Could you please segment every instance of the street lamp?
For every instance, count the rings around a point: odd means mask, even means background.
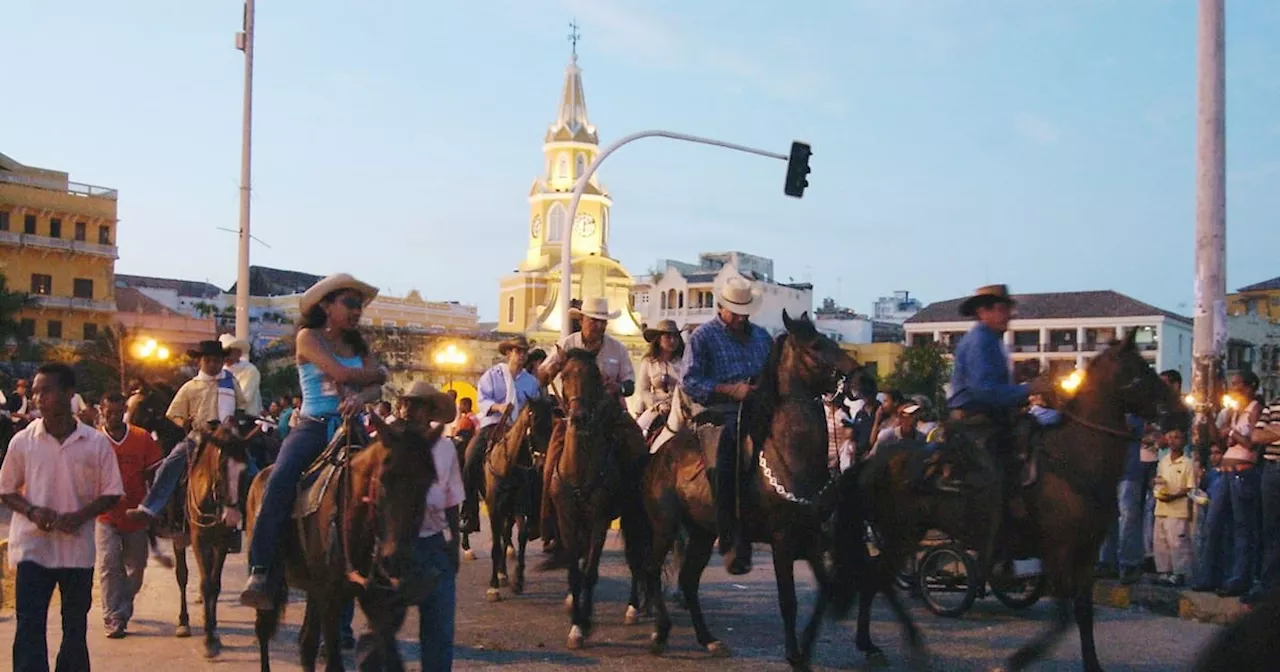
[[[141,362],[163,362],[168,360],[171,354],[170,349],[152,338],[146,337],[132,338],[132,344],[127,350],[134,359]],[[126,340],[131,340],[122,338],[118,346],[121,393],[128,393],[127,386],[126,365]]]
[[[465,365],[468,359],[466,353],[458,349],[455,344],[450,344],[435,354],[434,359],[435,363],[448,371],[448,378],[447,389],[452,389],[453,385],[453,373],[455,368],[459,368]]]

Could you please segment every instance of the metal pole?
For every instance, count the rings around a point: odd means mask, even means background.
[[[621,138],[604,149],[577,179],[568,210],[567,230],[562,231],[560,300],[561,306],[561,337],[567,337],[570,333],[569,305],[572,291],[571,282],[572,237],[574,229],[577,208],[591,177],[607,157],[622,146],[639,139],[650,137],[662,137],[689,142],[715,146],[786,161],[790,156],[733,143],[668,131],[658,130],[650,130],[635,133]]]
[[[1213,411],[1218,405],[1217,373],[1220,369],[1226,343],[1225,264],[1226,219],[1225,214],[1225,103],[1224,0],[1199,0],[1198,45],[1196,230],[1195,251],[1196,278],[1194,288],[1193,392],[1198,402],[1197,427],[1201,430],[1198,443],[1205,445]]]
[[[242,157],[241,164],[239,242],[237,287],[235,307],[235,338],[248,342],[249,337],[250,257],[250,191],[251,157],[252,89],[254,25],[254,0],[245,0],[244,11],[244,24],[239,45],[245,56],[242,135]]]

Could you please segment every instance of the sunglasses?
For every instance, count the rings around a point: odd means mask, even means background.
[[[362,309],[364,305],[363,298],[355,295],[345,295],[337,301],[347,309],[352,310]]]

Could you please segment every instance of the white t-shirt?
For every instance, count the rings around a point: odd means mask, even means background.
[[[421,538],[430,537],[441,533],[448,528],[446,510],[460,505],[464,499],[464,490],[456,448],[450,439],[441,437],[432,448],[432,455],[437,476],[436,480],[429,488],[426,495],[426,508],[419,534]]]

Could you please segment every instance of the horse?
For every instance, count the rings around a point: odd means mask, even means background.
[[[784,332],[775,339],[758,388],[744,405],[744,434],[750,437],[750,469],[758,472],[744,489],[741,514],[743,532],[751,542],[771,545],[788,661],[796,669],[806,669],[825,605],[824,590],[800,641],[796,632],[797,603],[793,570],[795,560],[807,560],[820,586],[826,584],[824,523],[835,506],[834,478],[828,464],[827,424],[820,395],[834,390],[839,377],[853,375],[860,365],[832,340],[818,332],[806,312],[795,320],[783,311]],[[717,526],[709,452],[718,440],[717,428],[696,432],[683,427],[654,455],[643,477],[643,499],[653,532],[650,558],[646,564],[647,592],[659,611],[651,638],[651,652],[665,652],[672,623],[661,594],[662,563],[674,545],[681,526],[687,532],[687,544],[679,570],[679,585],[699,643],[713,656],[728,656],[730,650],[708,631],[697,594],[701,575],[712,555]]]
[[[1280,629],[1280,591],[1272,590],[1264,599],[1247,613],[1217,634],[1213,638],[1197,656],[1192,668],[1193,672],[1263,672],[1272,669],[1280,654],[1280,642],[1275,635]]]
[[[519,535],[515,542],[516,577],[510,588],[515,595],[523,594],[525,579],[525,552],[530,535],[529,520],[538,518],[541,498],[541,457],[545,457],[553,427],[553,404],[549,399],[539,398],[530,400],[505,435],[493,443],[484,460],[485,498],[492,541],[491,550],[492,570],[490,584],[485,598],[493,603],[501,599],[499,588],[508,585],[507,548],[513,546],[513,528],[518,525]]]
[[[980,551],[979,572],[985,575],[997,554],[990,548],[990,530],[1009,520],[999,537],[1007,559],[1040,557],[1049,595],[1056,598],[1057,615],[1049,629],[1019,649],[1008,661],[1008,668],[1019,671],[1038,659],[1063,636],[1073,616],[1080,630],[1083,667],[1090,672],[1101,671],[1094,642],[1092,592],[1098,550],[1116,513],[1118,485],[1133,436],[1126,423],[1126,412],[1150,420],[1178,404],[1177,394],[1162,381],[1136,348],[1132,330],[1126,339],[1112,345],[1092,359],[1076,392],[1062,407],[1063,424],[1039,432],[1030,459],[1037,477],[1009,502],[1009,518],[1002,509],[1003,500],[993,485],[961,486],[960,493],[922,487],[919,466],[927,451],[918,442],[883,447],[863,464],[842,474],[835,523],[836,580],[831,583],[833,613],[839,618],[851,608],[855,595],[859,600],[856,646],[871,660],[883,659],[883,653],[872,643],[869,633],[871,603],[877,591],[885,595],[902,627],[912,656],[925,655],[921,634],[895,594],[893,575],[916,549],[928,529],[937,529]],[[879,535],[880,556],[871,561],[862,534],[868,521]],[[954,442],[967,440],[960,428],[947,429]],[[941,447],[939,457],[951,455],[955,448]]]
[[[255,627],[262,672],[269,672],[269,643],[277,631],[291,586],[307,592],[306,611],[299,639],[302,669],[314,671],[323,635],[327,671],[342,671],[340,620],[341,606],[354,595],[368,618],[375,646],[386,649],[394,646],[397,624],[382,615],[395,613],[394,605],[415,603],[430,590],[430,581],[411,573],[411,552],[425,513],[425,493],[436,478],[431,448],[443,433],[443,426],[424,434],[401,423],[386,424],[376,416],[369,417],[377,436],[369,445],[354,452],[347,438],[356,432],[351,420],[304,477],[291,523],[282,533],[279,566],[268,569],[276,583],[273,609],[256,611]],[[250,535],[258,514],[272,466],[254,478],[246,502]]]

